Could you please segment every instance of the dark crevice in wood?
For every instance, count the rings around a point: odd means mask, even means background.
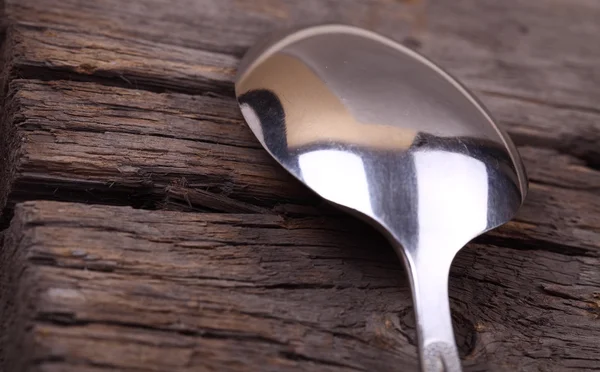
[[[583,161],[588,168],[595,171],[600,171],[600,144],[598,139],[594,137],[585,138],[583,137],[577,137],[567,140],[559,138],[554,139],[550,139],[519,133],[510,132],[510,136],[517,146],[529,146],[557,150],[563,154],[570,155]]]
[[[2,29],[0,42],[2,46],[0,49],[0,127],[0,211],[6,206],[8,194],[10,193],[11,185],[13,179],[16,156],[17,140],[14,135],[15,130],[13,125],[14,119],[14,107],[10,104],[13,98],[9,96],[7,72],[6,48],[8,48],[5,30]],[[4,10],[3,5],[0,9]]]
[[[491,245],[509,249],[527,251],[544,251],[556,253],[566,256],[596,257],[599,255],[594,251],[580,247],[557,243],[546,240],[540,240],[520,239],[517,237],[512,238],[502,237],[491,234],[485,234],[473,240],[473,242],[480,244]]]
[[[55,258],[46,256],[36,255],[38,256],[28,258],[28,261],[33,264],[41,266],[57,266],[57,262]]]
[[[213,339],[225,339],[238,340],[250,342],[256,342],[281,345],[286,345],[274,339],[250,334],[246,334],[235,332],[227,332],[222,330],[206,328],[200,329],[176,329],[133,322],[107,320],[79,319],[76,314],[63,312],[38,312],[35,320],[47,324],[65,327],[83,327],[91,325],[113,326],[114,327],[136,329],[157,332],[179,334],[189,336]]]
[[[87,185],[76,182],[61,182],[50,180],[41,182],[24,180],[15,184],[12,191],[9,195],[10,201],[5,209],[10,212],[16,203],[33,200],[76,202],[93,205],[130,206],[137,209],[156,210],[170,210],[194,213],[200,212],[231,213],[274,213],[271,208],[277,204],[251,204],[241,199],[232,198],[222,194],[219,190],[206,190],[190,188],[183,190],[172,191],[171,186],[166,187],[164,193],[157,193],[156,188],[129,188],[120,186],[100,185]],[[0,227],[5,220],[5,225],[11,220],[8,214],[7,217],[0,219]],[[306,207],[314,203],[307,202]],[[294,206],[302,207],[302,203]],[[199,193],[204,196],[198,198]]]
[[[14,208],[10,207],[7,207],[2,210],[0,210],[0,231],[4,231],[5,230],[9,227],[13,217],[14,217]]]
[[[166,206],[178,211],[187,212],[196,212],[200,211],[213,212],[246,213],[273,213],[273,208],[286,200],[269,200],[261,201],[251,197],[229,196],[219,187],[188,188],[173,192],[170,185],[163,188],[156,185],[144,187],[128,187],[121,185],[113,185],[109,182],[105,183],[92,182],[84,183],[80,181],[35,179],[25,176],[14,185],[9,197],[10,201],[7,207],[11,208],[17,203],[32,200],[65,201],[104,205],[130,206],[136,209],[156,210],[162,209]],[[294,207],[309,207],[316,204],[316,199],[308,199],[304,201],[291,199],[294,203]],[[193,195],[186,198],[186,194]],[[203,197],[197,197],[199,193]]]
[[[199,87],[190,87],[175,83],[173,84],[166,84],[160,83],[151,78],[145,79],[141,77],[134,78],[108,71],[97,70],[92,74],[82,74],[67,68],[36,66],[20,66],[9,73],[13,78],[20,79],[33,79],[43,81],[52,81],[61,80],[93,83],[108,86],[139,90],[143,90],[155,93],[185,93],[183,94],[202,96],[207,95],[217,97],[235,97],[234,88],[232,83],[225,83],[212,82],[203,88]]]
[[[156,194],[149,189],[145,192],[139,189],[88,187],[90,188],[73,188],[71,183],[60,184],[56,183],[33,184],[19,183],[14,188],[11,198],[15,203],[31,200],[74,201],[87,204],[129,206],[138,209],[157,210],[164,206],[164,196]],[[482,244],[492,245],[519,250],[537,250],[557,253],[568,256],[582,256],[595,257],[596,255],[592,250],[580,247],[562,244],[546,240],[534,240],[515,237],[496,237],[493,232],[476,238],[474,242]],[[172,205],[176,210],[185,212],[246,213],[261,213],[265,214],[276,213],[272,209],[264,207],[258,207],[238,200],[203,192],[208,197],[213,199],[210,203],[200,202],[194,199],[194,203],[186,204],[187,209],[180,204]],[[338,231],[334,228],[313,225],[305,227],[309,230],[324,229]],[[279,229],[283,227],[266,226],[260,225],[252,226],[245,223],[244,227],[255,227]],[[4,219],[4,226],[7,226],[11,217],[8,213]],[[348,223],[363,225],[360,221],[351,218]],[[12,202],[7,209],[7,213],[12,211]],[[182,196],[178,203],[186,199]],[[216,226],[220,222],[213,222]],[[231,225],[229,222],[223,225]],[[329,259],[337,259],[335,256]],[[293,228],[297,230],[302,228]],[[296,215],[300,217],[304,215]],[[325,259],[319,257],[314,258]]]
[[[14,185],[10,197],[10,207],[17,203],[29,200],[68,201],[89,204],[128,206],[139,209],[156,210],[162,199],[162,195],[156,195],[150,188],[146,189],[142,188],[111,187],[108,185],[88,185],[79,183],[61,182],[53,180],[49,180],[42,182],[31,182],[24,179]]]
[[[600,152],[595,152],[591,153],[587,153],[579,156],[582,160],[584,160],[587,166],[591,169],[598,171],[600,171]]]

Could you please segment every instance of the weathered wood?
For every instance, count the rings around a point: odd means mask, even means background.
[[[230,95],[237,57],[260,36],[273,29],[308,22],[315,23],[335,21],[367,27],[409,44],[441,64],[482,96],[498,117],[517,131],[521,122],[534,122],[535,131],[520,131],[518,138],[533,136],[552,146],[574,151],[590,160],[598,158],[599,150],[591,138],[600,138],[597,127],[592,124],[600,114],[595,99],[600,93],[600,74],[597,69],[600,47],[594,41],[599,29],[600,4],[588,0],[564,1],[542,0],[533,3],[525,0],[503,2],[474,0],[421,2],[359,1],[297,1],[180,0],[176,5],[156,0],[123,4],[116,0],[104,1],[100,4],[46,0],[8,0],[8,14],[14,19],[9,33],[14,56],[11,66],[17,76],[38,77],[40,69],[82,78],[86,76],[111,78],[115,84],[152,89],[169,89],[193,93],[207,92]],[[556,29],[562,30],[557,38]]]
[[[543,17],[537,21],[550,23],[532,29],[543,35],[527,35],[518,38],[522,49],[535,48],[536,58],[521,56],[522,52],[491,45],[481,45],[479,30],[465,39],[463,22],[454,22],[462,28],[439,33],[434,30],[424,34],[428,47],[423,51],[466,82],[469,87],[477,91],[499,119],[510,129],[518,142],[555,147],[594,162],[600,154],[595,142],[600,136],[596,125],[600,113],[589,99],[599,94],[600,78],[593,69],[600,54],[600,48],[588,47],[587,53],[579,52],[590,39],[585,28],[561,35],[566,47],[553,53],[567,54],[565,62],[544,59],[536,54],[547,53],[547,45],[539,45],[539,37],[543,36],[544,27],[556,27],[555,18]],[[41,15],[35,11],[42,3],[44,8],[61,9],[63,3],[52,5],[34,0],[8,8],[25,20],[12,25],[9,31],[9,71],[6,76],[38,77],[42,71],[71,79],[107,78],[103,81],[135,88],[178,90],[190,93],[211,93],[232,96],[232,84],[237,58],[221,53],[182,47],[177,44],[187,44],[189,40],[180,40],[186,33],[178,34],[165,27],[163,35],[171,35],[167,45],[139,39],[122,39],[127,35],[115,34],[106,31],[121,32],[131,26],[115,19],[111,28],[100,22],[103,30],[96,30],[86,21],[85,33],[75,31],[72,27],[40,20],[50,17],[45,9]],[[245,30],[230,35],[232,30],[213,35],[202,28],[196,31],[198,38],[206,38],[223,46],[232,45],[237,38],[254,40],[271,27],[264,21],[259,31]],[[554,83],[569,88],[559,98],[567,97],[578,102],[553,101],[540,96],[540,92],[554,94],[561,91]],[[175,18],[190,22],[198,16],[184,7],[174,7],[182,12]],[[386,26],[385,31],[400,40],[406,36],[405,27],[396,27],[395,23],[393,30]],[[332,17],[313,8],[310,19],[325,20]],[[583,19],[595,20],[600,16],[600,9],[591,9]],[[73,19],[62,16],[63,22],[90,18],[84,16],[85,10],[79,10]],[[149,7],[150,16],[161,16],[162,6]],[[217,11],[211,17],[227,17],[231,12]],[[219,1],[217,5],[202,0],[205,7],[223,6],[225,2]],[[112,15],[114,10],[122,8],[106,5],[105,11]],[[569,51],[571,47],[578,60],[574,62],[570,61]],[[461,51],[459,61],[454,52],[458,47]],[[564,79],[565,74],[573,77],[573,81]],[[463,45],[473,38],[474,45]],[[493,50],[480,50],[487,46]],[[191,44],[197,47],[205,44]]]
[[[441,63],[476,92],[518,143],[532,181],[528,201],[515,221],[480,238],[457,258],[452,271],[451,294],[459,344],[469,370],[598,370],[599,346],[600,173],[599,44],[594,42],[600,29],[600,3],[589,0],[436,1],[282,0],[161,0],[107,1],[6,0],[2,74],[3,108],[0,130],[0,206],[38,198],[203,212],[252,213],[248,215],[157,212],[122,208],[39,202],[20,205],[0,251],[0,371],[211,370],[413,370],[416,362],[409,294],[400,265],[380,236],[361,224],[320,205],[320,201],[277,167],[264,153],[243,122],[232,95],[235,68],[244,50],[267,31],[284,26],[332,21],[368,27],[406,43]]]
[[[154,143],[153,138],[170,150],[182,148],[181,152],[173,157],[182,163],[200,162],[197,152],[182,150],[186,147],[204,145],[216,149],[210,154],[218,157],[229,151],[236,151],[243,158],[253,158],[259,164],[273,165],[244,123],[234,99],[176,94],[159,94],[94,84],[61,81],[47,82],[24,80],[12,81],[7,107],[10,114],[5,121],[5,129],[17,129],[16,136],[23,142],[45,151],[54,151],[42,143],[54,142],[59,154],[80,158],[81,163],[87,160],[79,153],[87,148],[66,139],[73,136],[92,137],[92,141],[113,141],[112,137],[122,134],[129,138],[122,143],[132,147],[129,137],[139,141],[146,141],[140,151],[161,153],[160,145]],[[529,168],[532,181],[572,188],[584,188],[593,191],[600,187],[598,172],[586,166],[586,162],[555,150],[523,145],[521,151]],[[126,151],[116,142],[110,150],[115,152],[113,158],[99,158],[91,154],[96,163],[104,161],[102,174],[95,175],[64,169],[70,164],[69,159],[62,160],[59,170],[81,177],[95,176],[106,181],[105,186],[125,185],[135,183],[136,177],[139,185],[144,175],[152,173],[152,169],[118,169],[126,166],[135,167],[118,151]],[[156,172],[161,187],[180,176],[173,172],[170,176]],[[22,173],[35,173],[25,159],[21,162]],[[40,158],[44,161],[49,161],[45,154],[31,154],[25,158]],[[275,167],[276,178],[288,178]],[[45,169],[44,182],[48,181],[51,169]],[[531,131],[531,126],[521,125],[522,131]],[[187,166],[183,172],[194,173]],[[75,184],[85,181],[79,178]],[[106,147],[99,142],[97,147]]]
[[[389,371],[415,367],[414,332],[411,326],[410,293],[401,267],[386,243],[371,230],[355,222],[351,223],[286,219],[273,215],[236,215],[153,212],[120,207],[97,207],[49,202],[28,202],[18,207],[6,239],[2,259],[12,261],[4,275],[12,279],[11,286],[26,308],[26,340],[36,352],[31,360],[23,354],[4,354],[6,362],[26,365],[34,371],[99,371],[111,369],[145,371],[216,369],[221,370],[319,370],[330,371],[365,370]],[[600,325],[598,318],[599,257],[584,257],[473,244],[458,257],[452,275],[451,291],[462,353],[470,353],[466,363],[474,370],[541,369],[596,368],[600,362],[597,352]]]
[[[74,192],[82,193],[84,200],[106,203],[106,195],[114,197],[107,202],[139,205],[140,200],[160,201],[174,197],[191,206],[231,212],[229,204],[236,201],[268,208],[287,202],[298,204],[315,204],[319,201],[278,167],[261,148],[242,121],[232,99],[174,94],[159,94],[79,82],[13,81],[8,112],[13,112],[13,118],[5,123],[15,129],[20,156],[13,173],[13,192],[10,197],[14,201],[30,199],[34,189],[39,197],[71,200]],[[600,235],[583,222],[600,212],[600,199],[591,197],[600,189],[600,172],[585,166],[582,161],[568,155],[558,155],[555,151],[526,146],[522,154],[526,165],[530,169],[532,185],[528,201],[518,219],[532,226],[525,233],[528,237],[572,246],[575,240],[578,246],[596,248],[594,241]],[[577,206],[578,220],[560,221],[564,211]],[[196,189],[204,190],[204,196],[213,194],[213,204],[199,198]],[[559,226],[561,231],[549,232],[547,224]],[[583,228],[590,237],[586,239],[578,234]],[[178,193],[172,193],[173,187],[179,187]],[[192,197],[185,198],[186,188]]]
[[[402,41],[409,36],[410,43],[451,69],[470,85],[502,94],[525,94],[529,98],[586,107],[597,112],[594,96],[600,93],[596,63],[600,53],[600,47],[593,42],[597,34],[600,5],[594,0],[559,1],[547,0],[536,1],[518,0],[507,2],[464,0],[450,2],[438,1],[427,2],[415,1],[308,0],[304,2],[272,0],[249,1],[229,0],[180,0],[175,4],[158,0],[123,3],[117,0],[108,0],[98,4],[92,2],[45,0],[8,0],[8,14],[27,32],[37,32],[26,37],[22,62],[35,66],[45,60],[52,67],[91,72],[98,70],[117,73],[151,71],[150,65],[154,63],[185,68],[204,65],[192,51],[203,50],[239,56],[261,35],[273,29],[302,23],[343,22],[370,28]],[[199,69],[190,74],[188,84],[196,84]],[[62,57],[60,51],[66,48],[78,51]],[[36,43],[35,47],[26,48],[28,42]],[[157,51],[165,61],[157,61]],[[235,66],[227,63],[230,73]],[[159,49],[174,46],[182,49]],[[223,67],[220,63],[206,66]],[[559,38],[556,34],[557,29],[562,30]]]

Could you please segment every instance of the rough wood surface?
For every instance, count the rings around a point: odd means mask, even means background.
[[[320,202],[278,167],[260,147],[241,119],[233,99],[228,98],[151,93],[89,83],[71,82],[48,82],[15,80],[11,84],[11,92],[7,110],[14,114],[5,124],[16,131],[19,156],[12,173],[13,191],[9,198],[15,201],[28,199],[35,192],[36,197],[70,200],[76,197],[86,201],[126,204],[151,208],[167,200],[180,200],[182,205],[230,212],[227,202],[271,208],[280,204],[313,205]],[[574,241],[585,248],[599,236],[594,229],[589,229],[590,239],[578,236],[580,221],[594,218],[600,210],[600,200],[595,196],[600,188],[600,172],[585,166],[584,162],[574,157],[551,150],[525,146],[522,152],[532,183],[528,201],[518,219],[532,226],[526,232],[541,232],[535,238],[572,246]],[[578,217],[576,221],[560,221],[561,214],[577,205]],[[196,201],[197,193],[203,192],[214,201],[211,205],[203,199]],[[560,231],[554,234],[547,227],[560,222]]]
[[[600,114],[596,101],[600,93],[600,74],[597,67],[600,48],[594,41],[599,27],[600,5],[596,1],[514,0],[504,2],[472,0],[422,2],[418,1],[350,0],[309,1],[179,0],[174,4],[159,0],[133,1],[123,4],[117,0],[97,2],[88,1],[8,0],[8,13],[12,21],[8,30],[8,76],[35,78],[49,77],[96,81],[101,77],[103,83],[159,91],[169,90],[195,94],[232,95],[232,83],[238,58],[258,37],[275,28],[306,23],[337,21],[371,28],[410,45],[440,63],[477,93],[512,133],[518,143],[531,143],[572,153],[597,166],[600,151],[594,140],[600,136],[596,123]]]
[[[272,215],[199,214],[135,210],[130,208],[44,202],[28,202],[18,206],[3,249],[2,262],[10,262],[3,274],[11,278],[19,305],[28,310],[25,316],[30,325],[22,338],[35,354],[28,360],[26,354],[10,353],[4,355],[7,368],[35,363],[43,371],[97,371],[113,369],[138,371],[197,370],[316,370],[331,371],[364,370],[391,371],[415,367],[414,335],[409,289],[400,266],[389,247],[377,234],[352,220],[295,219]],[[598,367],[597,342],[600,332],[597,288],[600,283],[599,258],[489,245],[473,244],[458,257],[452,273],[452,293],[455,322],[462,352],[468,355],[466,363],[473,370],[579,368],[592,369]]]
[[[0,252],[0,371],[77,371],[316,370],[331,371],[415,369],[416,363],[410,296],[401,266],[383,239],[370,229],[325,206],[271,162],[243,122],[232,95],[236,64],[247,47],[268,31],[285,26],[333,21],[371,28],[415,48],[441,64],[478,94],[519,145],[531,178],[531,193],[517,220],[482,237],[460,254],[452,268],[451,289],[455,326],[465,364],[472,370],[600,370],[600,114],[600,43],[600,3],[592,0],[431,1],[347,0],[184,0],[168,1],[5,0],[1,90],[4,94],[0,127],[0,206],[6,206],[1,222],[6,225],[15,211]],[[26,201],[46,198],[94,205]],[[174,209],[193,213],[163,212],[155,209]]]

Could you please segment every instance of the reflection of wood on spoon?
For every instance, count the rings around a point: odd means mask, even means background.
[[[340,100],[312,70],[301,61],[294,56],[282,54],[276,54],[266,59],[244,75],[238,82],[238,96],[253,90],[267,89],[276,94],[280,101],[285,113],[287,142],[289,147],[296,147],[326,141],[334,141],[340,143],[352,144],[379,149],[394,149],[410,147],[417,133],[416,131],[381,123],[364,123],[357,121]]]

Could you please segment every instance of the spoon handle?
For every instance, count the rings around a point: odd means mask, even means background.
[[[455,341],[452,324],[448,293],[448,282],[450,266],[453,258],[443,254],[429,257],[425,252],[421,251],[419,255],[411,255],[407,263],[411,283],[419,344],[419,351],[421,362],[421,371],[426,372],[462,372],[461,363]]]
[[[461,364],[455,345],[442,342],[435,342],[422,347],[422,355],[421,360],[423,372],[461,372],[462,370]]]

